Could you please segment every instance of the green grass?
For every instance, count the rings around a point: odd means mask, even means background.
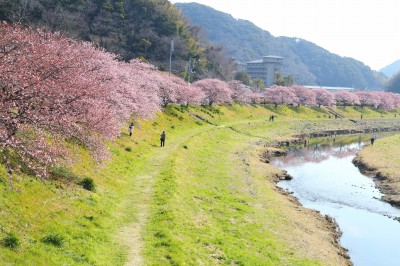
[[[24,174],[15,174],[10,180],[3,165],[0,165],[0,240],[6,238],[11,232],[18,240],[19,246],[14,249],[0,245],[0,265],[123,265],[127,263],[149,265],[199,265],[222,264],[255,265],[318,265],[344,263],[331,243],[330,230],[317,214],[305,210],[299,211],[298,206],[276,191],[272,179],[278,170],[260,162],[259,155],[264,143],[289,138],[294,134],[329,129],[355,127],[353,122],[329,119],[327,111],[323,108],[256,106],[252,107],[236,105],[215,107],[188,107],[171,106],[152,120],[138,122],[132,137],[125,132],[109,146],[113,158],[101,167],[96,164],[82,147],[72,146],[76,159],[74,165],[53,169],[53,179],[42,181]],[[95,184],[95,191],[85,189],[80,183],[86,178]],[[164,129],[167,133],[166,146],[160,149],[159,136]],[[366,108],[371,116],[379,118],[381,114],[374,110]],[[278,116],[275,122],[269,122],[267,118],[272,114]],[[358,116],[358,110],[347,110],[351,116]],[[305,239],[306,245],[297,239]]]
[[[380,110],[375,108],[369,107],[364,107],[364,108],[356,106],[357,107],[350,107],[346,106],[348,107],[337,107],[336,110],[338,112],[349,118],[357,119],[361,119],[361,114],[363,117],[363,119],[373,119],[386,118],[384,119],[390,118],[394,118],[398,111],[399,110],[390,111]]]
[[[400,135],[397,134],[392,136],[383,138],[378,138],[374,143],[374,145],[369,145],[359,153],[358,157],[368,168],[375,169],[384,181],[380,184],[382,189],[390,195],[384,198],[390,202],[395,203],[400,207],[400,173],[399,169],[400,161]]]
[[[257,189],[252,183],[264,181],[264,176],[254,181],[255,177],[245,171],[245,167],[239,168],[243,163],[240,157],[230,155],[242,147],[241,143],[249,139],[241,134],[232,134],[231,129],[227,128],[222,130],[210,131],[197,135],[190,139],[191,144],[194,148],[189,151],[178,150],[170,156],[175,159],[170,162],[160,176],[160,180],[155,191],[156,199],[152,209],[153,223],[149,224],[146,236],[148,261],[150,265],[158,265],[173,264],[177,265],[188,264],[212,265],[217,264],[258,265],[264,264],[274,265],[283,264],[282,258],[292,263],[296,262],[300,265],[303,261],[293,256],[281,239],[272,233],[270,229],[276,227],[276,220],[282,218],[278,207],[261,211],[256,208],[257,204],[266,202],[258,194],[269,195],[274,192],[269,188]],[[269,217],[268,221],[258,222],[263,220],[263,217]],[[232,162],[238,166],[232,169]],[[274,198],[267,196],[268,201]]]

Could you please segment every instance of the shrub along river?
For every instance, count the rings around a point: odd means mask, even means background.
[[[279,181],[278,186],[293,193],[304,207],[317,210],[334,218],[338,224],[343,234],[340,240],[341,245],[349,250],[349,254],[354,265],[378,265],[382,266],[391,265],[400,265],[400,224],[399,220],[400,210],[380,200],[381,194],[375,187],[373,177],[368,177],[360,173],[357,167],[353,165],[352,160],[360,149],[365,145],[366,136],[349,139],[336,139],[330,138],[321,142],[309,143],[306,147],[289,149],[287,156],[275,158],[270,161],[273,165],[288,172],[293,177],[292,181]]]

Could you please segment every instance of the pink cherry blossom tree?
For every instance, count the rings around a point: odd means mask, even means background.
[[[115,61],[109,61],[107,66],[104,63],[105,70],[109,72],[105,75],[112,75],[112,77],[109,81],[110,90],[109,91],[109,99],[116,110],[118,119],[123,123],[129,119],[132,115],[138,118],[149,118],[154,117],[155,113],[161,111],[162,101],[160,95],[160,89],[157,82],[153,82],[154,76],[158,74],[158,72],[155,67],[149,64],[143,63],[138,60],[133,60],[129,62],[122,62],[113,60]]]
[[[281,104],[295,104],[297,100],[297,98],[295,94],[289,87],[279,86],[272,86],[271,88],[267,89],[266,88],[265,94],[267,101],[272,102],[276,107]]]
[[[395,109],[396,105],[395,101],[396,99],[395,95],[394,93],[386,92],[374,92],[375,95],[379,98],[380,102],[377,107],[380,109],[387,110],[391,110]]]
[[[48,167],[58,162],[60,158],[67,157],[67,149],[63,148],[66,140],[74,140],[88,147],[99,160],[106,158],[108,154],[105,144],[105,140],[114,138],[119,135],[121,127],[133,116],[144,118],[152,117],[164,106],[173,102],[200,103],[205,96],[204,92],[193,86],[187,86],[184,81],[178,78],[172,78],[158,71],[154,66],[135,60],[128,62],[120,61],[117,56],[96,48],[90,43],[74,41],[56,34],[1,23],[0,28],[0,151],[9,170],[18,168],[18,164],[12,164],[11,157],[16,157],[39,176],[45,176]]]
[[[251,103],[252,104],[261,104],[261,103],[265,104],[266,100],[266,98],[265,94],[260,92],[254,91],[252,91],[249,97],[250,97]]]
[[[161,73],[158,75],[154,75],[153,82],[157,83],[157,87],[159,88],[159,96],[161,100],[161,103],[163,108],[167,107],[167,105],[172,103],[176,103],[177,99],[177,85],[172,79],[168,78],[167,74],[166,73],[162,74]]]
[[[171,76],[170,79],[176,84],[177,103],[184,105],[194,104],[198,105],[201,104],[202,100],[206,97],[203,91],[199,88],[195,86],[192,86],[181,78],[175,76]]]
[[[307,106],[312,106],[316,104],[316,98],[314,93],[313,90],[305,88],[305,87],[297,85],[294,85],[289,88],[292,90],[296,97],[294,99],[294,104],[298,105],[298,106],[302,105]]]
[[[374,93],[369,91],[358,91],[354,93],[359,97],[359,100],[362,108],[363,107],[369,105],[376,107],[378,106],[380,102],[380,98]]]
[[[338,91],[334,93],[335,97],[335,101],[338,103],[342,103],[344,105],[359,105],[360,103],[360,101],[357,94],[347,91]]]
[[[206,96],[206,100],[211,107],[213,103],[214,104],[231,103],[232,101],[232,93],[227,83],[223,81],[216,79],[204,79],[195,82],[191,85],[195,86],[199,88],[204,92]]]
[[[227,83],[232,92],[232,99],[236,102],[242,104],[249,104],[252,102],[252,98],[254,95],[250,88],[246,87],[243,83],[237,80],[233,80]]]
[[[394,100],[394,107],[395,109],[400,108],[400,95],[398,94],[393,94],[392,96]]]
[[[76,140],[85,145],[99,158],[105,157],[107,153],[102,139],[111,139],[119,134],[120,123],[115,118],[115,108],[109,101],[109,95],[113,88],[110,81],[113,78],[104,71],[104,63],[115,60],[115,56],[95,48],[90,44],[79,42],[64,38],[58,34],[49,33],[39,30],[27,29],[2,23],[0,29],[0,148],[3,153],[5,162],[9,169],[18,168],[17,164],[13,165],[10,157],[16,157],[39,176],[45,176],[48,165],[54,164],[66,151],[63,147],[63,139],[69,139]]]
[[[336,103],[334,99],[334,94],[330,92],[325,89],[317,89],[313,90],[315,94],[316,104],[319,106],[331,106],[336,104]]]

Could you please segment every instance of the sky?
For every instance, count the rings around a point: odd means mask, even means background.
[[[331,52],[342,56],[351,57],[364,63],[373,69],[378,70],[400,59],[400,0],[394,0],[196,0],[172,0],[171,3],[195,2],[212,7],[217,10],[230,14],[235,18],[249,20],[259,27],[268,31],[275,36],[297,37],[311,42]]]

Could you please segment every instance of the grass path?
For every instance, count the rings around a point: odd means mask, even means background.
[[[223,129],[227,127],[227,125],[220,125],[216,126],[210,125],[209,126],[189,132],[185,132],[183,136],[176,136],[171,140],[167,139],[165,147],[153,147],[152,154],[147,161],[144,167],[139,171],[132,189],[132,194],[129,198],[134,198],[135,200],[133,204],[141,207],[134,208],[130,211],[134,211],[137,217],[135,222],[121,229],[120,236],[129,247],[128,257],[126,265],[144,265],[144,261],[142,253],[144,247],[143,238],[143,233],[149,217],[150,209],[150,204],[152,200],[153,187],[156,181],[155,180],[165,166],[166,162],[175,151],[184,143],[196,135],[206,131],[213,130]],[[228,125],[239,125],[249,122],[232,122]]]
[[[133,203],[140,207],[131,209],[135,211],[137,217],[135,222],[123,228],[120,233],[125,242],[129,246],[128,259],[126,265],[144,265],[144,262],[142,252],[144,247],[143,238],[143,232],[148,220],[150,212],[150,203],[152,202],[153,188],[156,181],[157,177],[165,166],[166,162],[174,151],[188,139],[205,130],[209,130],[210,127],[199,129],[191,132],[185,132],[184,136],[177,136],[171,139],[167,138],[165,147],[153,147],[152,153],[145,165],[139,172],[135,179],[134,189],[132,187],[132,193],[134,193],[135,202]]]

